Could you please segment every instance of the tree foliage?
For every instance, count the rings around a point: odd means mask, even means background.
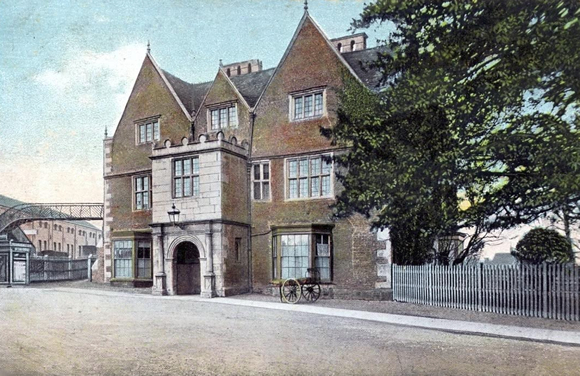
[[[475,234],[456,262],[481,249],[487,232],[530,222],[547,213],[564,209],[569,218],[574,218],[580,196],[580,142],[577,113],[580,102],[580,21],[580,3],[573,1],[556,2],[544,0],[437,1],[415,0],[403,1],[379,0],[366,6],[360,18],[354,22],[354,28],[365,28],[388,21],[395,25],[395,31],[383,42],[386,46],[371,67],[383,72],[382,89],[369,92],[353,79],[346,79],[339,112],[339,122],[332,135],[336,143],[349,146],[353,152],[336,159],[349,170],[341,179],[345,189],[339,197],[338,212],[342,214],[357,211],[374,217],[376,227],[388,227],[405,234],[406,246],[431,243],[438,236],[451,234],[463,228],[475,228]],[[427,258],[431,249],[425,249],[422,256],[406,262],[418,263]]]
[[[573,261],[574,257],[570,243],[567,238],[552,229],[534,228],[527,233],[516,245],[516,250],[511,253],[521,262],[533,264],[552,263],[565,263]]]

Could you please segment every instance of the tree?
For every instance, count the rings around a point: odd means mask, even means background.
[[[432,252],[428,245],[439,236],[451,234],[465,228],[475,228],[475,233],[454,263],[460,262],[483,247],[487,232],[530,222],[547,213],[573,207],[566,213],[577,213],[580,196],[580,139],[577,114],[580,101],[580,22],[580,4],[576,1],[521,0],[459,1],[434,2],[423,0],[396,1],[379,0],[366,6],[360,18],[353,23],[354,28],[366,28],[378,23],[393,22],[396,30],[383,43],[387,45],[370,67],[383,73],[382,87],[372,93],[353,80],[346,77],[339,110],[339,122],[331,132],[335,142],[349,147],[352,152],[335,159],[348,172],[338,176],[344,187],[337,204],[338,215],[357,211],[373,218],[376,227],[391,227],[407,240],[398,244],[419,244],[414,239],[425,239],[423,255],[404,260],[414,263],[427,259]],[[408,252],[402,248],[393,247],[394,254]]]
[[[566,263],[574,260],[574,255],[569,241],[563,236],[556,231],[551,229],[538,228],[534,228],[524,235],[524,237],[517,243],[515,251],[511,254],[521,262],[533,264],[552,263]]]

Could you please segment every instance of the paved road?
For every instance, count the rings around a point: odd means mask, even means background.
[[[0,289],[0,375],[244,375],[248,374],[305,375],[578,375],[580,371],[580,348],[530,342],[454,334],[355,320],[291,312],[181,300],[167,300],[136,295],[107,296],[85,293],[58,292],[50,289],[15,289]]]

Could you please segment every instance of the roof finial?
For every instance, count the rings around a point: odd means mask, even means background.
[[[147,53],[150,53],[151,51],[150,45],[150,41],[148,39],[147,48]]]
[[[105,126],[105,130],[104,135],[106,139],[108,136],[108,130],[106,124]]]
[[[308,0],[305,0],[304,3],[304,10],[307,11],[308,11]]]
[[[222,59],[219,59],[219,66],[222,67],[223,65]]]

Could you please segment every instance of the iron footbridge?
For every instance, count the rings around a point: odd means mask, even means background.
[[[69,221],[82,220],[102,220],[104,216],[104,208],[103,204],[97,203],[54,204],[46,203],[37,203],[33,204],[21,204],[12,207],[0,215],[0,234],[13,229],[24,223],[39,220],[65,220]]]

